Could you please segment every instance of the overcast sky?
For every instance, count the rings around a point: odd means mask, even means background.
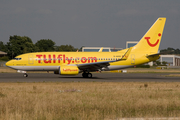
[[[180,50],[180,0],[0,0],[0,41],[3,41],[5,43],[9,41],[9,36],[17,35],[30,37],[34,43],[41,39],[50,39],[54,41],[58,46],[68,44],[72,45],[77,48],[79,48],[82,46],[90,46],[99,47],[103,46],[116,47],[125,48],[126,41],[139,41],[141,38],[156,20],[159,17],[166,17],[167,19],[161,43],[160,49],[164,49],[168,47],[179,48]]]

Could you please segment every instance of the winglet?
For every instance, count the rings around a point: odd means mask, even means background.
[[[133,47],[130,47],[127,51],[122,57],[120,60],[126,60],[128,57]]]
[[[103,48],[102,46],[98,52],[102,52]]]

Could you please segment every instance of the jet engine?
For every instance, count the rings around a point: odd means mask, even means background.
[[[54,71],[54,74],[67,75],[77,75],[79,72],[79,70],[77,66],[60,66],[58,71]]]

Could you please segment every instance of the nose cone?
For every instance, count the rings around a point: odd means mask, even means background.
[[[16,69],[14,63],[16,62],[13,60],[9,60],[11,61],[6,62],[6,66],[13,69]]]
[[[11,66],[12,63],[11,60],[7,62],[6,63],[7,68],[8,67]]]
[[[9,62],[10,61],[6,62],[6,66],[9,66]]]

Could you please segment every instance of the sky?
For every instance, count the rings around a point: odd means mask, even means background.
[[[139,41],[151,26],[157,19],[159,17],[166,17],[166,23],[162,39],[160,46],[160,49],[165,49],[169,47],[176,48],[174,49],[180,48],[180,0],[0,0],[0,41],[6,43],[9,41],[9,37],[15,35],[23,36],[27,36],[31,38],[34,44],[41,39],[50,39],[54,41],[57,46],[64,45],[68,44],[74,46],[75,48],[79,48],[83,46],[98,47],[107,47],[126,48],[126,41]]]

